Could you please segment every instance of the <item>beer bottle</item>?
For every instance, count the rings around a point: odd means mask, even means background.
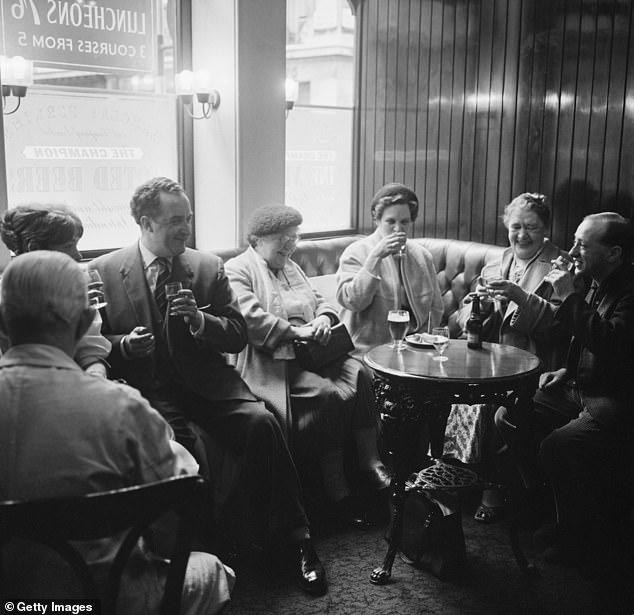
[[[467,343],[468,348],[473,349],[482,349],[482,330],[483,326],[482,321],[482,317],[480,311],[480,299],[478,295],[474,293],[472,296],[472,306],[470,316],[466,323]]]

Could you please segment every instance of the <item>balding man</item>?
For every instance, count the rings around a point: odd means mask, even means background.
[[[570,252],[575,264],[574,273],[555,267],[545,278],[553,287],[555,297],[562,301],[558,307],[552,307],[556,321],[572,337],[566,365],[559,370],[545,373],[540,377],[540,389],[534,399],[538,431],[541,436],[540,458],[555,495],[557,511],[557,524],[551,558],[574,562],[599,563],[601,554],[610,559],[610,546],[619,543],[616,531],[626,516],[629,473],[634,406],[634,269],[632,262],[634,235],[631,222],[617,213],[606,212],[586,216],[575,232],[574,245]],[[503,408],[496,415],[496,422],[510,446],[529,451],[527,428]],[[576,282],[582,277],[591,284],[585,295],[577,290]]]
[[[179,474],[182,465],[173,451],[171,428],[137,391],[128,386],[88,375],[73,360],[76,345],[92,322],[95,313],[88,306],[86,281],[80,267],[67,255],[60,252],[34,251],[17,257],[6,269],[2,278],[0,309],[11,345],[0,361],[0,499],[32,499],[74,496],[152,482]],[[50,580],[59,574],[59,559],[48,560],[46,554],[32,545],[14,545],[3,550],[5,586],[21,598],[66,598],[69,587]],[[183,613],[218,613],[228,604],[233,575],[214,555],[192,552],[187,570],[183,595]],[[138,549],[134,553],[134,578],[124,575],[121,604],[126,614],[157,613],[166,573],[157,561]],[[114,557],[119,540],[111,539],[97,557],[107,561]],[[189,453],[180,448],[181,458],[195,466]],[[86,550],[90,562],[98,555],[93,550]]]

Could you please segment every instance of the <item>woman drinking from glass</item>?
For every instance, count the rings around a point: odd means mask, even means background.
[[[76,246],[83,234],[83,225],[80,219],[72,210],[61,204],[24,204],[8,210],[0,221],[0,236],[5,244],[17,257],[21,254],[36,250],[48,250],[62,252],[70,256],[78,262],[83,257]],[[109,341],[101,335],[101,318],[99,312],[95,310],[95,317],[90,327],[77,346],[74,359],[88,373],[105,377],[107,372],[106,362],[111,346]],[[0,349],[5,347],[8,342],[0,333]]]
[[[443,303],[434,265],[430,252],[419,244],[408,241],[412,225],[418,216],[419,204],[416,194],[410,189],[400,183],[388,183],[376,192],[371,203],[371,213],[376,229],[374,233],[351,244],[343,252],[337,274],[337,300],[343,307],[339,316],[349,329],[355,344],[357,354],[361,356],[373,346],[390,341],[390,335],[387,323],[389,311],[404,310],[409,313],[409,332],[427,332],[440,323],[443,312]]]

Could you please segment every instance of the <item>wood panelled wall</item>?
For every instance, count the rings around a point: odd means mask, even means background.
[[[515,195],[525,191],[546,193],[553,208],[552,240],[567,247],[583,214],[613,209],[631,218],[634,213],[634,3],[630,0],[361,0],[357,5],[359,90],[356,144],[357,194],[360,227],[367,232],[372,228],[368,205],[375,190],[387,181],[402,181],[415,189],[423,206],[414,235],[467,239],[507,245],[506,231],[500,218],[504,207]]]

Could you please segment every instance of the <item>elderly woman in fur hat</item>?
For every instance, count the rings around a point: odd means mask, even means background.
[[[248,228],[249,247],[242,254],[226,262],[226,272],[239,301],[248,329],[249,344],[239,356],[237,367],[253,392],[266,402],[287,430],[295,457],[319,457],[326,495],[332,502],[337,519],[353,525],[363,525],[366,521],[358,503],[353,497],[344,471],[343,448],[351,433],[356,444],[361,481],[366,489],[378,492],[389,487],[389,477],[377,451],[377,416],[369,377],[360,362],[346,355],[315,372],[303,369],[296,360],[293,341],[307,339],[327,343],[331,327],[338,322],[337,309],[328,303],[313,287],[301,268],[290,258],[297,245],[302,214],[291,206],[275,205],[262,207],[254,212]]]
[[[377,344],[390,342],[387,320],[389,310],[405,309],[410,315],[409,333],[427,331],[440,323],[443,311],[443,302],[431,253],[421,245],[408,241],[412,226],[417,217],[419,208],[418,198],[412,190],[400,183],[389,183],[380,188],[374,196],[371,205],[371,213],[376,229],[372,234],[353,243],[344,250],[337,273],[337,299],[343,308],[339,315],[350,331],[359,357]]]

